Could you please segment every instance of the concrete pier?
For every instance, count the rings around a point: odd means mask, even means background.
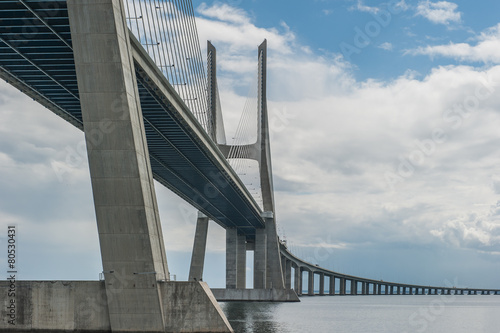
[[[329,291],[329,295],[335,295],[335,276],[330,276],[330,282]]]
[[[145,134],[129,40],[128,29],[125,22],[123,2],[118,0],[90,1],[68,0],[68,7],[78,84],[94,199],[104,273],[106,277],[106,287],[110,322],[113,330],[122,331],[133,329],[155,332],[163,331],[165,326],[158,281],[167,281],[169,276]]]
[[[197,222],[194,241],[191,263],[188,281],[202,281],[206,248],[208,229],[209,218],[203,214],[204,213],[199,212]]]
[[[255,243],[254,258],[254,289],[266,289],[266,272],[267,244],[267,235],[265,229],[256,229]]]
[[[345,295],[346,293],[346,279],[342,277],[340,279],[340,295]]]
[[[308,271],[308,295],[310,296],[314,296],[314,273],[312,271]]]
[[[292,273],[292,263],[290,260],[286,260],[286,258],[285,257],[286,262],[284,280],[285,278],[285,289],[292,289],[291,283]]]
[[[236,288],[241,289],[246,289],[246,236],[238,234],[236,240],[236,248],[237,252],[236,261]]]
[[[294,266],[294,289],[298,296],[302,295],[302,283],[301,270],[299,266],[295,265]]]
[[[237,228],[227,228],[226,231],[226,289],[236,289],[237,283]]]
[[[170,280],[149,156],[128,27],[126,23],[123,0],[68,0],[67,2],[75,64],[90,171],[105,280],[105,286],[109,324],[112,331],[161,332],[181,330],[172,318],[178,313],[191,310],[182,308],[192,302],[190,298],[204,299],[197,309],[204,312],[196,314],[204,320],[202,331],[209,333],[217,322],[226,322],[224,332],[233,331],[206,285],[195,283],[179,285],[168,284],[168,288],[161,288]],[[171,303],[174,298],[178,303]],[[176,291],[183,292],[177,296]]]

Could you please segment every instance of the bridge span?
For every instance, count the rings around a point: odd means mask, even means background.
[[[387,281],[370,279],[341,273],[326,269],[314,264],[305,261],[292,254],[287,247],[285,242],[280,241],[280,248],[282,268],[286,288],[293,288],[299,296],[305,295],[310,296],[325,295],[335,296],[360,295],[500,295],[500,289],[480,289],[459,287],[450,285],[446,286],[428,286],[391,282]],[[307,272],[307,286],[303,286],[304,272]],[[315,275],[319,276],[319,285],[315,285]],[[303,290],[307,290],[304,295]],[[292,284],[292,275],[293,277],[293,287]]]

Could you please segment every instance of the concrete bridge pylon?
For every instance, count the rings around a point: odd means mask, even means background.
[[[299,301],[293,290],[285,288],[276,222],[271,158],[269,126],[267,104],[267,40],[258,47],[257,138],[255,142],[248,144],[243,148],[216,141],[220,135],[222,120],[220,110],[216,104],[218,102],[216,72],[216,48],[209,42],[207,43],[208,103],[209,134],[216,143],[223,155],[227,158],[232,158],[229,151],[236,150],[241,154],[236,158],[251,159],[257,161],[259,166],[260,186],[262,191],[263,207],[262,218],[264,222],[264,228],[256,230],[255,239],[248,239],[235,228],[226,228],[226,289],[213,289],[218,300],[267,300],[270,296],[274,300]],[[246,289],[246,250],[254,250],[254,266],[253,289]],[[201,254],[205,251],[203,246],[194,242],[191,270],[195,271]],[[198,236],[198,230],[203,230],[205,221],[198,219],[196,235]],[[189,277],[197,280],[202,279],[202,271],[197,270],[198,275]],[[205,235],[197,239],[207,239]]]

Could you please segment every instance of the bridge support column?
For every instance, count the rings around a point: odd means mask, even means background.
[[[236,288],[241,289],[246,289],[246,239],[245,235],[237,235],[237,258],[236,263],[237,265]]]
[[[236,289],[237,279],[237,228],[227,228],[226,231],[226,289]]]
[[[68,6],[76,68],[93,193],[105,279],[111,328],[116,331],[133,329],[163,332],[165,328],[163,310],[158,281],[168,280],[169,276],[144,128],[128,34],[122,2],[109,0],[97,3],[84,1],[68,0]]]
[[[267,264],[266,271],[266,289],[284,289],[284,285],[281,262],[281,258],[278,239],[277,234],[276,225],[273,212],[268,211],[263,213],[263,217],[265,221],[265,226],[267,242],[267,256],[266,260]]]
[[[308,295],[310,296],[314,296],[314,275],[313,271],[308,271]]]
[[[294,268],[294,289],[297,295],[301,296],[302,294],[301,282],[302,278],[301,269],[298,265],[295,265]]]
[[[198,216],[195,234],[192,256],[190,269],[188,281],[202,281],[203,277],[204,262],[205,258],[206,246],[208,230],[208,226],[209,220],[207,216],[200,212],[198,212]]]
[[[319,293],[320,295],[324,295],[325,293],[325,275],[324,273],[320,273],[320,280]]]
[[[343,277],[341,277],[340,280],[340,295],[345,295],[346,291],[346,279]]]
[[[103,268],[105,273],[105,290],[111,331],[179,332],[185,330],[186,323],[173,321],[170,301],[175,298],[182,304],[186,300],[178,298],[204,293],[213,297],[209,289],[199,282],[193,282],[182,286],[168,283],[169,274],[143,120],[123,1],[117,0],[84,1],[78,0],[68,0],[67,4],[84,130],[86,141]],[[181,306],[174,310],[187,318],[194,312],[198,312],[198,332],[227,332],[232,331],[220,308],[208,296],[195,307]]]
[[[286,282],[285,285],[285,289],[291,289],[291,279],[292,275],[291,274],[292,264],[291,260],[284,259],[286,260],[286,261],[284,278]]]
[[[335,276],[330,276],[330,280],[329,293],[331,295],[335,295]]]
[[[254,258],[254,289],[266,289],[266,270],[267,244],[266,229],[256,229],[255,243]]]
[[[286,261],[287,259],[282,254],[281,259],[281,267],[283,279],[284,284],[286,285]]]
[[[389,293],[389,286],[387,285],[384,286],[385,288],[384,287],[385,291],[385,295],[388,295]]]
[[[355,280],[351,280],[350,293],[352,295],[356,295],[357,293],[357,281]]]
[[[362,288],[361,293],[362,295],[366,295],[366,282],[363,281],[362,284]]]

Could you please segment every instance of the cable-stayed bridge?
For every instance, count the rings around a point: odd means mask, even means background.
[[[232,329],[215,300],[259,300],[292,301],[302,294],[303,272],[308,272],[308,295],[315,295],[314,274],[320,274],[319,295],[325,294],[325,276],[329,281],[329,294],[334,295],[337,283],[340,295],[353,294],[500,293],[496,290],[468,290],[449,287],[425,287],[371,280],[330,271],[305,262],[290,253],[277,237],[266,95],[267,57],[266,41],[258,47],[256,94],[247,105],[234,142],[228,143],[225,137],[216,76],[216,49],[210,42],[207,48],[207,69],[203,64],[191,2],[186,0],[5,0],[0,3],[0,76],[24,93],[85,132],[103,266],[104,281],[92,283],[70,282],[61,283],[19,282],[17,317],[19,325],[0,329],[10,332],[49,329],[53,331],[76,330],[94,332],[226,332]],[[173,191],[200,211],[198,219],[188,282],[169,282],[169,273],[153,182],[153,178]],[[208,222],[212,220],[226,229],[226,289],[211,290],[202,282]],[[257,168],[257,196],[253,195],[242,179],[243,161],[253,161]],[[246,252],[254,251],[254,274],[253,289],[246,289]],[[9,301],[6,297],[2,311],[9,311]],[[253,124],[255,135],[247,133]]]

